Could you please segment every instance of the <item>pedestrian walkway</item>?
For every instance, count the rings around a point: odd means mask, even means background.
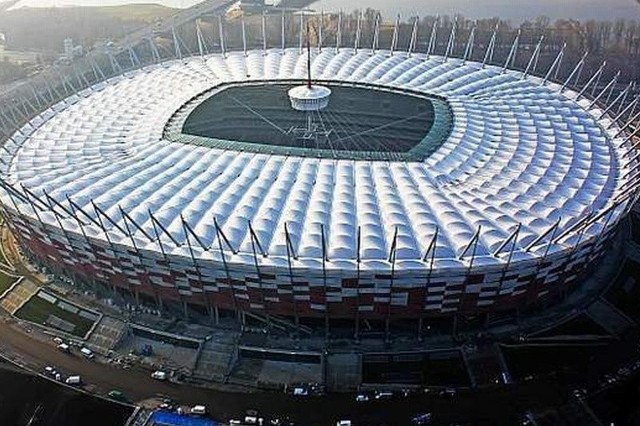
[[[472,386],[478,387],[494,385],[498,383],[510,383],[510,376],[498,345],[492,343],[478,346],[473,345],[463,346],[462,351],[463,358],[469,374]]]

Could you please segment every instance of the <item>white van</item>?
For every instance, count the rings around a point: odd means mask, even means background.
[[[70,351],[70,347],[69,345],[65,343],[62,343],[57,346],[58,350],[69,353]]]
[[[85,347],[82,347],[80,351],[82,355],[89,359],[95,358],[93,352],[89,349]]]
[[[81,384],[81,377],[79,376],[69,376],[65,381],[66,384],[71,385],[77,385]]]
[[[191,408],[190,413],[194,415],[202,415],[206,414],[206,407],[203,405],[196,405]]]
[[[168,376],[166,372],[158,370],[156,371],[155,371],[151,374],[151,378],[158,380],[166,380]]]

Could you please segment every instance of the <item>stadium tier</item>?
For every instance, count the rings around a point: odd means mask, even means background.
[[[497,311],[540,303],[574,287],[605,251],[619,221],[630,208],[638,177],[631,171],[636,159],[629,138],[597,101],[562,85],[520,72],[460,59],[364,49],[312,49],[313,80],[331,89],[328,106],[321,111],[292,110],[286,91],[306,81],[306,51],[293,48],[216,54],[167,62],[132,71],[92,86],[40,113],[11,137],[0,154],[3,210],[21,243],[38,261],[74,278],[149,297],[161,303],[189,303],[209,310],[222,309],[292,317],[369,318],[412,318]]]

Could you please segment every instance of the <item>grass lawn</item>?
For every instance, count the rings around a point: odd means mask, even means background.
[[[0,295],[2,294],[14,284],[18,279],[19,278],[11,276],[1,271],[0,272]]]
[[[83,338],[93,325],[95,321],[85,318],[61,308],[56,304],[50,302],[40,297],[36,294],[19,309],[15,314],[18,318],[51,327],[58,328],[61,330]],[[75,326],[72,331],[66,330],[48,322],[51,315],[56,317]],[[57,302],[61,302],[59,298]]]

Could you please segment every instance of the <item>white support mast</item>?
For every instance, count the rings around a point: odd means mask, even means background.
[[[415,50],[417,45],[418,27],[419,20],[419,16],[416,16],[414,20],[411,36],[410,42],[409,44],[407,53],[409,58],[412,55]]]
[[[324,12],[322,9],[321,12],[319,16],[318,31],[318,51],[320,52],[322,51],[323,37],[323,32],[324,16]]]
[[[464,64],[469,60],[470,60],[473,54],[473,50],[475,41],[475,35],[477,27],[477,21],[474,21],[469,37],[466,47],[463,59],[463,64]]]
[[[453,52],[455,44],[456,39],[457,23],[457,15],[454,19],[452,27],[448,41],[447,46],[444,57],[444,62],[447,62],[449,57]]]
[[[502,73],[505,73],[510,66],[513,66],[514,63],[517,55],[517,51],[519,46],[519,42],[521,34],[521,29],[518,29],[516,36],[512,45],[509,53],[502,70]]]
[[[604,95],[606,93],[609,91],[609,95],[610,97],[611,92],[610,89],[612,90],[615,85],[621,74],[621,71],[618,71],[613,78],[600,92],[593,100],[590,104],[587,109],[589,109],[593,107]],[[607,104],[608,99],[610,98],[608,96],[604,103]]]
[[[338,16],[337,28],[336,39],[336,44],[335,49],[338,53],[341,45],[342,37],[342,12],[340,9]]]
[[[354,54],[357,54],[358,52],[360,42],[361,32],[361,27],[362,13],[361,9],[358,13],[356,25],[356,29],[354,47]]]
[[[199,20],[196,20],[196,34],[198,46],[199,53],[201,57],[205,56],[206,49],[206,45],[204,41],[202,32],[199,24]]]
[[[281,49],[283,54],[284,54],[286,45],[285,44],[285,13],[283,9],[281,17]]]
[[[300,14],[299,29],[299,51],[301,55],[304,51],[304,12],[303,10]]]
[[[532,55],[522,76],[523,79],[527,77],[530,73],[535,74],[540,53],[543,41],[544,41],[544,35],[540,37],[540,38]]]
[[[178,59],[182,59],[182,53],[180,48],[179,41],[177,35],[175,31],[175,27],[172,27],[172,36],[176,58]]]
[[[439,21],[439,14],[435,19],[433,24],[431,33],[427,50],[427,58],[428,60],[433,53],[436,45],[437,36],[437,32]]]
[[[372,53],[375,54],[378,49],[379,45],[379,41],[380,19],[380,14],[378,13],[375,18],[374,26],[374,30],[372,44]]]
[[[588,52],[585,52],[581,58],[563,84],[561,90],[562,93],[570,83],[574,76],[576,76],[580,74],[584,66],[585,61],[588,55]],[[576,78],[576,80],[576,85],[578,82]]]
[[[399,28],[400,22],[400,15],[398,14],[395,22],[393,35],[390,48],[390,54],[393,55],[397,45]]]
[[[242,33],[243,51],[244,55],[246,58],[248,54],[247,52],[247,48],[246,29],[244,15],[243,15],[241,19],[241,29]]]
[[[261,20],[262,26],[262,33],[263,51],[263,55],[265,55],[266,57],[268,47],[267,42],[267,15],[266,11],[264,11],[262,17],[262,22]]]
[[[222,16],[218,14],[218,25],[219,29],[220,45],[222,56],[226,58],[226,54],[224,36],[224,32]]]
[[[566,42],[565,42],[545,76],[541,84],[546,85],[553,72],[557,66],[558,66],[561,61],[565,51],[567,45]]]
[[[603,62],[599,68],[594,74],[591,78],[580,91],[575,99],[579,99],[594,82],[596,82],[596,86],[600,78],[608,62],[604,61]]]
[[[497,22],[491,37],[482,63],[484,69],[489,63],[490,65],[493,61],[493,57],[494,53],[497,34],[498,28],[498,24]]]

